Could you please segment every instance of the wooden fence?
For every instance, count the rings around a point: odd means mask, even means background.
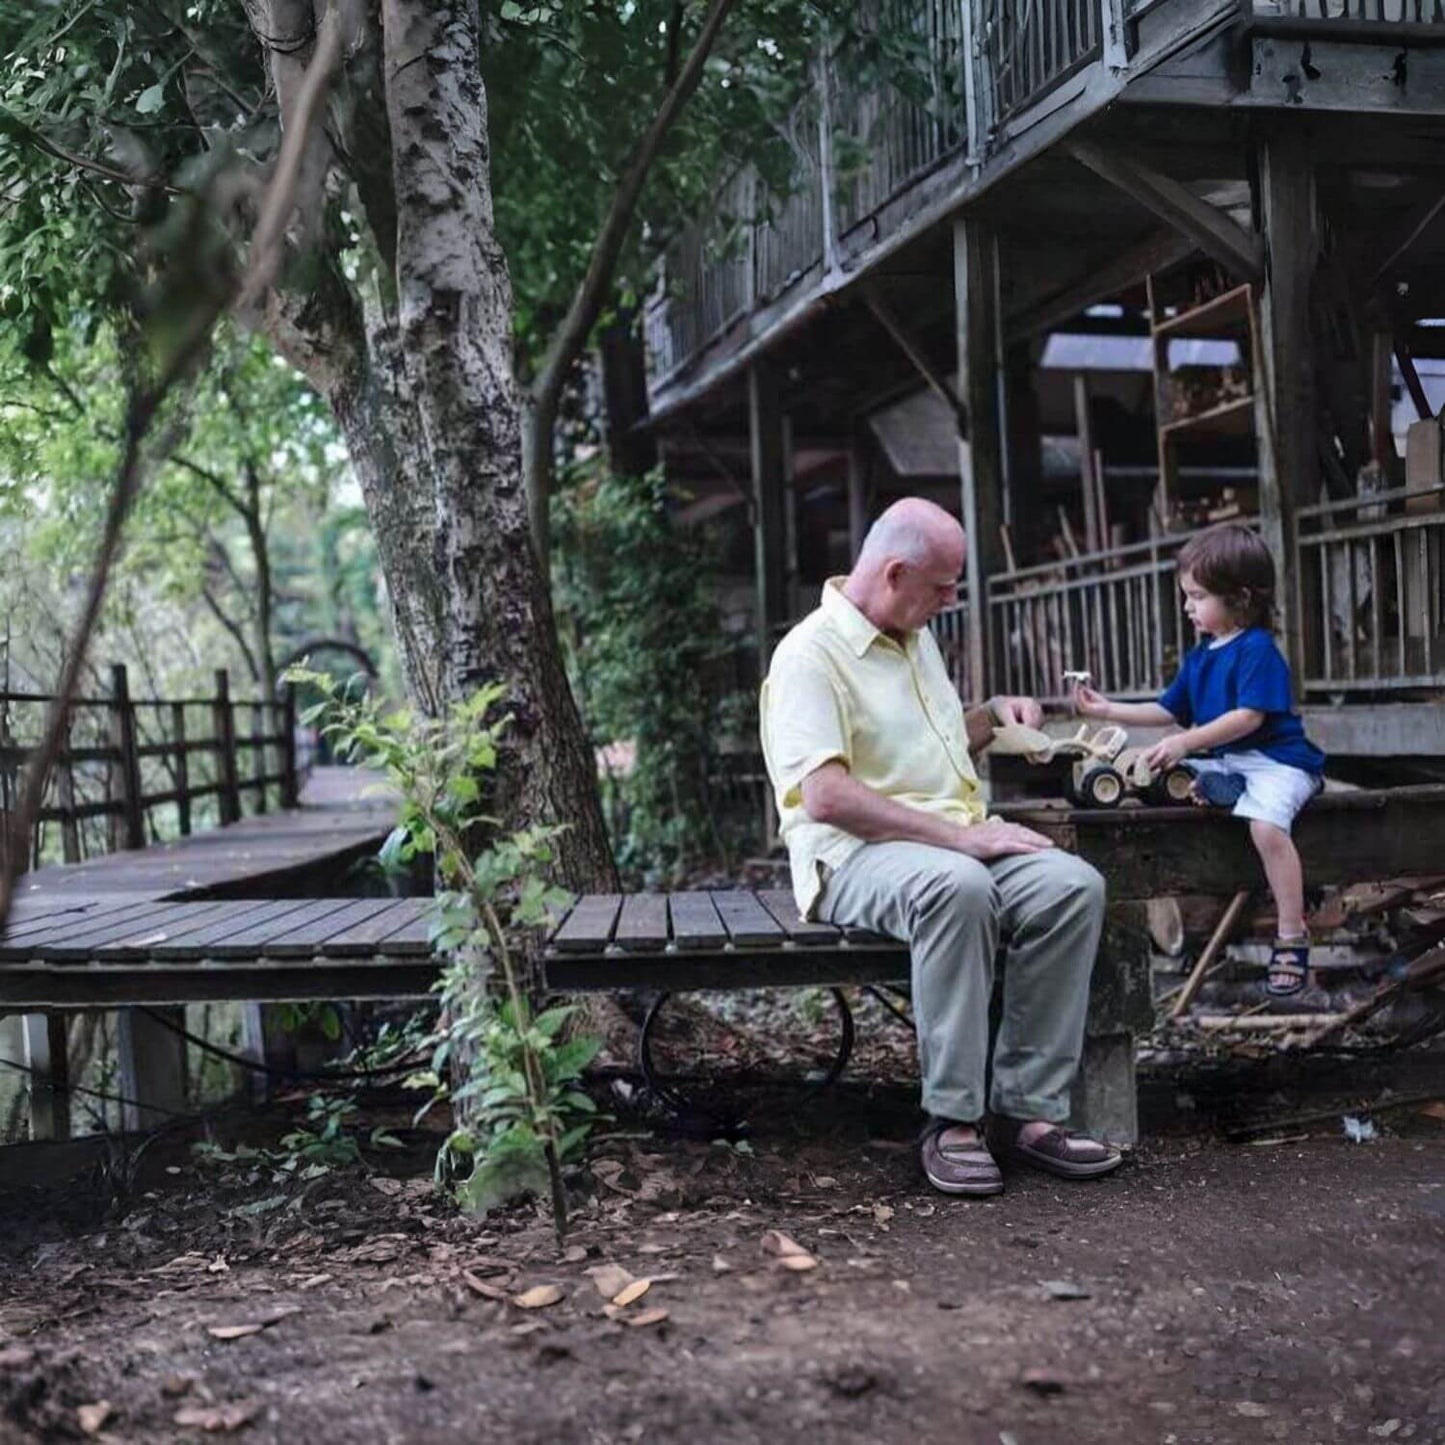
[[[294,808],[298,794],[294,694],[287,688],[276,704],[232,698],[228,672],[217,671],[213,696],[139,700],[131,696],[125,666],[112,667],[110,696],[74,698],[69,707],[65,743],[48,778],[42,809],[29,845],[28,865],[52,861],[76,862],[98,853],[141,848],[166,836],[190,834],[196,825],[239,822],[246,802],[251,812],[264,813],[271,804]],[[53,696],[21,691],[0,691],[0,814],[17,807],[25,767],[40,736]],[[58,829],[58,851],[48,830]]]

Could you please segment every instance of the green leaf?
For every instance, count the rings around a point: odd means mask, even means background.
[[[142,115],[152,114],[163,106],[165,98],[164,94],[165,84],[163,81],[150,86],[140,94],[135,102],[135,110]]]

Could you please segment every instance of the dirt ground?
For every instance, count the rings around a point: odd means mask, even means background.
[[[458,1218],[430,1193],[425,1146],[296,1183],[251,1162],[199,1163],[179,1138],[146,1151],[129,1196],[105,1207],[94,1181],[10,1197],[0,1220],[0,1441],[220,1439],[272,1442],[938,1441],[961,1445],[1049,1445],[1053,1442],[1445,1441],[1445,1122],[1411,1110],[1380,1117],[1380,1138],[1349,1143],[1337,1120],[1240,1146],[1202,1132],[1167,1135],[1140,1148],[1114,1178],[1080,1185],[1017,1172],[997,1200],[961,1203],[931,1193],[916,1172],[912,1089],[851,1085],[824,1097],[782,1092],[755,1101],[747,1147],[669,1137],[623,1116],[586,1176],[565,1254],[532,1208],[480,1223]],[[652,1284],[609,1319],[601,1285],[616,1295],[626,1278],[596,1274],[606,1264]],[[817,1265],[794,1271],[763,1248],[768,1231],[784,1231]],[[559,1301],[527,1310],[512,1300],[541,1285],[556,1285]]]

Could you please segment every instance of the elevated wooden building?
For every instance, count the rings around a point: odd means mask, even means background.
[[[800,161],[792,190],[770,199],[748,171],[722,186],[717,212],[675,243],[646,323],[649,421],[670,474],[693,487],[701,511],[733,502],[753,534],[755,595],[750,625],[761,647],[812,604],[824,576],[844,568],[870,517],[893,495],[921,491],[956,508],[968,528],[969,569],[959,605],[938,622],[964,693],[1019,689],[1058,697],[1064,667],[1088,667],[1106,691],[1146,697],[1163,685],[1187,637],[1175,594],[1172,557],[1193,528],[1225,515],[1256,519],[1282,566],[1282,631],[1316,735],[1338,759],[1445,758],[1445,506],[1440,441],[1445,319],[1445,0],[885,0],[928,56],[924,89],[861,91],[827,61],[796,129]]]

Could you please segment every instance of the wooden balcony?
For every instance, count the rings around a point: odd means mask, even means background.
[[[656,417],[688,405],[808,315],[1118,99],[1154,104],[1293,109],[1300,107],[1418,112],[1445,109],[1445,0],[886,0],[894,17],[917,32],[925,56],[907,90],[861,88],[850,82],[842,55],[817,60],[817,82],[788,127],[797,161],[791,186],[773,193],[750,167],[723,181],[716,210],[673,240],[646,321],[649,389]],[[1336,47],[1322,70],[1320,45]]]

